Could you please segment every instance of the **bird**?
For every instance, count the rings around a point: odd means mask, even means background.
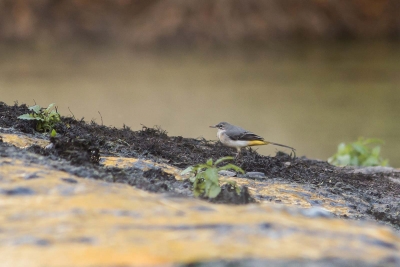
[[[295,149],[292,147],[272,142],[266,141],[265,142],[264,138],[252,132],[246,130],[238,126],[233,125],[227,122],[221,122],[217,124],[209,127],[218,129],[217,136],[221,143],[226,146],[236,148],[237,152],[236,159],[240,155],[241,148],[251,146],[267,145],[269,144],[283,147],[291,149],[295,156]]]

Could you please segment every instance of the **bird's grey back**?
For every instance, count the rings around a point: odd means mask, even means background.
[[[226,130],[225,132],[231,139],[236,140],[264,140],[263,138],[257,135],[238,126],[235,126],[230,124],[226,126]]]

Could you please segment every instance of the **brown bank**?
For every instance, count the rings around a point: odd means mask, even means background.
[[[59,1],[44,0],[38,1],[4,0],[0,5],[0,41],[38,41],[38,43],[51,43],[55,41],[69,41],[73,39],[89,39],[97,42],[118,42],[136,46],[145,46],[173,44],[183,45],[190,44],[202,46],[248,42],[268,43],[272,41],[293,40],[325,40],[362,39],[366,40],[377,39],[399,39],[400,27],[400,6],[397,0],[309,0],[304,3],[294,0],[236,0],[232,1],[218,0],[187,1],[177,0],[125,0],[119,1],[97,0]]]
[[[400,262],[399,243],[399,173],[392,169],[357,170],[337,168],[323,162],[300,158],[294,159],[281,153],[274,157],[264,157],[249,149],[235,162],[247,172],[263,172],[267,177],[232,177],[244,188],[240,196],[226,186],[219,197],[211,203],[205,199],[196,199],[192,196],[190,183],[179,175],[181,168],[231,154],[232,150],[210,141],[167,136],[163,130],[148,128],[135,132],[127,128],[116,129],[66,118],[56,127],[58,136],[49,140],[48,136],[36,133],[32,122],[17,120],[16,117],[27,112],[27,106],[10,106],[0,103],[0,214],[0,252],[4,266],[169,266],[173,265],[208,266],[264,266],[268,264],[275,266],[398,266]]]

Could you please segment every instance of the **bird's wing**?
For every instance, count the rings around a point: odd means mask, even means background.
[[[233,129],[227,129],[225,133],[233,140],[242,141],[252,141],[257,140],[264,141],[264,138],[261,137],[251,132],[245,130],[239,127],[237,127]]]

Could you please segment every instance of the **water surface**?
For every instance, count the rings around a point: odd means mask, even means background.
[[[10,104],[16,101],[33,105],[34,101],[43,106],[56,102],[62,115],[70,114],[68,106],[76,117],[118,127],[125,124],[135,130],[141,128],[141,124],[148,126],[159,125],[171,135],[215,139],[215,130],[207,127],[223,120],[239,125],[264,137],[268,140],[295,147],[299,155],[325,160],[336,151],[337,143],[353,141],[359,136],[382,138],[387,144],[382,148],[383,156],[389,158],[391,166],[400,166],[400,125],[398,117],[400,109],[400,48],[399,44],[377,43],[349,43],[333,45],[296,45],[233,49],[226,50],[168,51],[147,52],[118,47],[107,47],[97,48],[81,46],[70,46],[59,48],[29,48],[1,47],[0,62],[0,100]],[[259,148],[259,152],[266,155],[275,155],[276,148],[268,146]]]

